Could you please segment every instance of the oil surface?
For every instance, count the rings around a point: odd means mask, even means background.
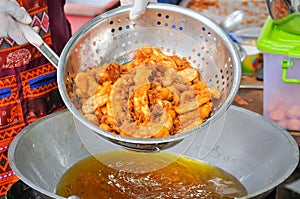
[[[141,199],[175,198],[184,199],[182,198],[221,199],[239,197],[247,195],[246,189],[236,178],[220,169],[205,163],[188,158],[177,156],[167,153],[158,153],[152,154],[138,153],[122,150],[118,151],[114,151],[88,157],[80,161],[68,170],[61,179],[57,187],[56,194],[66,197],[73,195],[77,195],[82,199],[128,199],[134,198]]]

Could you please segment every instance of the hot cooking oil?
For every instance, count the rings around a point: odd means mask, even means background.
[[[168,153],[156,153],[152,154],[146,153],[139,153],[123,150],[103,153],[88,157],[78,162],[65,173],[58,184],[56,194],[66,197],[73,195],[79,196],[82,199],[130,199],[135,198],[139,199],[177,198],[181,199],[185,198],[218,199],[239,197],[247,195],[245,187],[234,177],[228,173],[216,167],[200,161],[185,157],[175,155]]]

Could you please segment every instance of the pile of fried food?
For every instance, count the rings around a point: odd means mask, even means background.
[[[187,7],[191,9],[196,10],[200,12],[202,12],[210,7],[216,8],[220,8],[220,4],[219,0],[192,0],[194,1],[190,1]]]
[[[116,63],[105,64],[77,74],[75,78],[75,92],[80,101],[82,114],[90,121],[97,125],[102,129],[118,135],[136,138],[158,138],[165,137],[188,131],[203,123],[210,115],[213,105],[212,98],[220,98],[220,93],[215,89],[209,89],[205,82],[201,81],[201,77],[198,71],[190,65],[185,58],[180,58],[175,55],[169,56],[164,54],[157,48],[143,46],[137,50],[132,61],[123,65]]]

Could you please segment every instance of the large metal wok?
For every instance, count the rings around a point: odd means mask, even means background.
[[[287,131],[262,116],[247,110],[235,106],[231,106],[225,115],[224,125],[219,138],[212,149],[208,152],[206,156],[201,157],[201,150],[207,146],[205,139],[207,132],[188,137],[178,144],[165,152],[182,154],[196,159],[200,159],[208,163],[216,166],[228,172],[236,177],[246,188],[249,194],[243,198],[262,198],[291,175],[297,165],[299,158],[299,154],[298,147],[295,141]],[[10,146],[8,153],[9,163],[12,169],[21,180],[36,190],[48,197],[61,199],[63,198],[54,194],[56,186],[61,176],[74,164],[83,158],[92,154],[107,151],[121,149],[116,145],[111,143],[93,133],[84,136],[76,131],[76,125],[70,112],[65,110],[48,116],[32,124],[24,129],[13,141]],[[213,125],[222,125],[223,121],[217,120]],[[186,146],[190,147],[183,151]]]
[[[44,42],[34,36],[34,34],[25,28],[26,38],[40,50],[54,65],[58,66],[58,86],[62,97],[67,107],[74,116],[82,123],[91,129],[99,135],[117,144],[136,150],[141,150],[156,151],[171,147],[190,135],[205,129],[225,112],[233,101],[239,87],[241,74],[241,66],[240,59],[232,41],[220,26],[198,12],[183,7],[167,4],[150,4],[147,9],[146,13],[136,21],[130,21],[129,18],[130,7],[126,6],[115,9],[98,16],[79,29],[72,37],[65,47],[59,59]],[[123,64],[132,60],[133,53],[140,47],[145,45],[157,47],[165,53],[169,54],[173,53],[181,57],[186,57],[191,64],[200,71],[203,80],[207,83],[209,87],[216,87],[221,93],[221,98],[213,102],[214,104],[210,118],[197,128],[188,132],[165,138],[147,139],[138,139],[115,135],[101,129],[97,126],[87,120],[81,113],[81,107],[77,106],[78,102],[75,91],[74,84],[74,79],[78,72],[83,71],[95,66],[100,66],[106,63],[116,62]]]

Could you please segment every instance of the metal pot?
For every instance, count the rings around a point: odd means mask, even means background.
[[[298,163],[299,159],[299,154],[298,145],[290,134],[273,122],[260,115],[239,107],[231,106],[222,119],[217,120],[214,124],[223,127],[212,148],[206,148],[211,145],[209,137],[216,128],[213,126],[204,133],[189,136],[177,145],[165,151],[175,153],[201,160],[218,167],[228,172],[236,177],[246,188],[249,194],[243,198],[262,198],[291,175]],[[113,144],[91,132],[77,132],[76,122],[71,113],[65,110],[65,111],[58,112],[41,119],[25,128],[13,141],[10,146],[8,153],[9,163],[12,169],[21,180],[42,194],[47,198],[51,198],[64,199],[55,194],[55,188],[61,177],[70,167],[83,158],[95,153],[119,149],[118,145]]]

